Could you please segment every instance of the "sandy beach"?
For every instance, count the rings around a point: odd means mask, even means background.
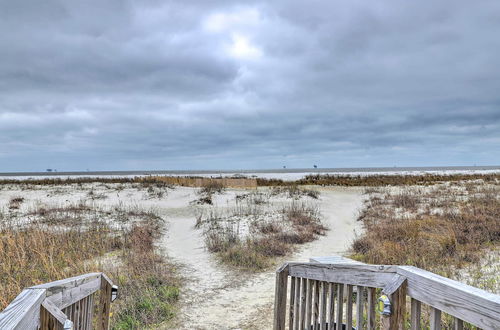
[[[144,191],[128,186],[118,190],[116,186],[93,183],[79,187],[75,185],[59,186],[39,186],[26,189],[15,185],[0,190],[0,207],[6,209],[8,201],[17,196],[23,196],[24,201],[17,213],[22,214],[41,205],[59,207],[89,200],[89,192],[100,198],[91,201],[99,208],[110,208],[121,205],[136,206],[146,209],[153,209],[166,220],[167,229],[163,238],[159,243],[159,248],[178,265],[184,282],[183,294],[181,296],[180,309],[176,323],[178,328],[193,329],[234,329],[245,328],[262,329],[271,327],[274,286],[274,271],[283,261],[306,261],[313,256],[325,256],[344,253],[352,241],[356,232],[361,232],[360,222],[355,221],[363,201],[362,188],[321,188],[318,202],[323,222],[330,230],[317,240],[299,247],[292,255],[277,260],[274,266],[261,272],[245,272],[222,264],[206,249],[201,230],[195,228],[197,210],[209,207],[193,205],[192,201],[197,200],[197,188],[177,187],[168,190],[166,196],[159,198],[152,198]],[[228,189],[215,197],[214,206],[228,207],[237,194],[245,193],[245,190]],[[20,216],[17,221],[30,221]]]

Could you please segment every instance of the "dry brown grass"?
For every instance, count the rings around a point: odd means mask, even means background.
[[[445,182],[453,182],[477,180],[482,180],[485,182],[495,182],[500,180],[500,173],[494,173],[492,174],[454,174],[444,175],[435,174],[413,175],[401,175],[397,174],[393,175],[326,175],[317,174],[313,175],[308,175],[302,179],[294,181],[286,181],[279,179],[268,179],[258,178],[257,181],[258,186],[283,186],[306,185],[337,186],[359,186],[370,187],[411,185],[433,185]]]
[[[102,210],[93,209],[89,206],[82,204],[63,207],[40,208],[30,211],[30,216],[34,221],[11,224],[1,223],[0,229],[0,310],[6,307],[23,288],[94,271],[104,271],[120,286],[121,298],[113,306],[112,328],[121,329],[139,328],[171,319],[175,311],[175,303],[179,294],[179,282],[170,266],[154,247],[154,243],[162,229],[161,219],[146,211],[140,212],[136,210],[133,222],[123,220],[126,215],[133,216],[131,209],[118,211],[107,216],[120,218],[121,226],[111,225],[98,217],[89,216],[89,213],[101,214]]]
[[[358,259],[371,263],[412,265],[440,273],[446,276],[453,277],[455,270],[472,263],[477,264],[489,249],[500,246],[500,185],[487,185],[476,182],[470,194],[458,186],[449,186],[443,185],[436,189],[425,191],[419,188],[409,188],[401,192],[372,195],[360,217],[366,229],[365,234],[355,240],[352,247]]]
[[[259,270],[264,269],[271,265],[274,258],[287,255],[292,252],[296,245],[312,241],[325,234],[327,228],[322,225],[318,208],[303,202],[293,202],[283,207],[280,211],[280,217],[266,221],[261,219],[252,221],[250,225],[250,232],[246,235],[240,235],[239,223],[221,223],[224,219],[214,214],[204,221],[207,227],[205,231],[205,242],[208,250],[217,254],[222,262],[242,269],[253,270]],[[240,214],[250,217],[259,218],[258,209],[254,208],[248,208],[251,212],[239,210]]]

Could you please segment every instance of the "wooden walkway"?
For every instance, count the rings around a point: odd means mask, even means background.
[[[89,330],[94,328],[107,330],[109,325],[110,304],[117,294],[117,288],[104,273],[91,273],[83,275],[40,285],[24,289],[0,315],[0,330],[16,329],[23,330],[40,329],[44,330],[53,329],[78,329]]]
[[[405,329],[409,326],[412,330],[429,328],[435,330],[450,326],[458,330],[474,326],[483,329],[500,329],[500,296],[464,284],[412,266],[372,265],[361,263],[341,256],[313,258],[309,263],[286,263],[277,270],[276,279],[274,330],[289,329],[390,329]]]

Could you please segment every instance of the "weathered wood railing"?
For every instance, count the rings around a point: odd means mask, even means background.
[[[500,296],[458,282],[412,266],[394,266],[370,265],[339,257],[312,258],[310,263],[286,263],[277,270],[276,281],[274,320],[274,329],[301,329],[405,329],[409,327],[413,330],[424,328],[442,329],[442,313],[448,313],[453,320],[452,327],[457,330],[464,328],[464,322],[483,329],[500,329]],[[428,305],[428,318],[424,317],[422,308]],[[407,320],[407,304],[409,308],[409,320]]]
[[[108,329],[110,309],[112,297],[116,297],[117,289],[106,275],[102,273],[92,273],[31,287],[23,290],[0,314],[0,330],[19,329],[25,330],[38,329],[92,329],[95,324],[98,329]],[[94,305],[96,293],[100,294],[98,306]]]

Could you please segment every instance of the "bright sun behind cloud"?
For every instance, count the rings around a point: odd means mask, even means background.
[[[259,57],[262,55],[262,51],[258,48],[256,46],[252,45],[248,38],[235,32],[232,36],[232,43],[229,49],[229,53],[233,56],[237,58],[254,59]]]
[[[257,9],[251,8],[244,8],[227,12],[220,12],[209,15],[206,19],[203,24],[204,29],[209,32],[221,35],[230,40],[223,47],[226,53],[232,57],[240,59],[256,59],[262,56],[262,50],[252,40],[253,31],[258,25],[260,21],[260,15]]]

